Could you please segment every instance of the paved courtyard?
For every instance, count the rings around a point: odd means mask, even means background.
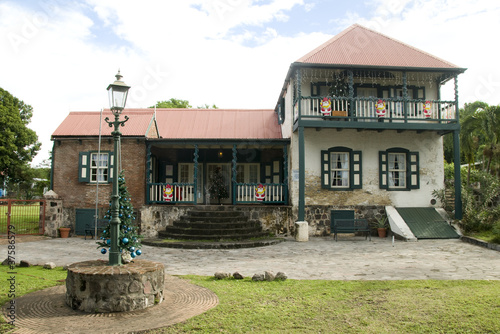
[[[500,280],[500,252],[475,246],[456,239],[444,240],[423,240],[416,242],[406,242],[397,240],[393,243],[391,238],[381,239],[375,236],[370,242],[361,237],[341,237],[337,243],[330,237],[310,238],[310,242],[297,242],[291,239],[279,244],[265,247],[228,250],[193,250],[175,249],[144,246],[141,258],[164,263],[167,275],[183,275],[187,274],[212,275],[218,271],[233,273],[237,270],[246,277],[269,270],[275,272],[283,271],[292,279],[357,280],[451,279],[471,279]],[[73,237],[66,239],[53,239],[30,242],[16,243],[16,261],[26,260],[34,264],[43,264],[50,261],[59,266],[81,261],[97,259],[107,259],[107,255],[101,255],[97,248],[94,240]],[[7,246],[0,245],[5,250],[3,258],[7,258]]]

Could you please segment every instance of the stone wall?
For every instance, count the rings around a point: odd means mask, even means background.
[[[46,203],[45,214],[45,224],[44,235],[52,237],[58,237],[59,235],[58,229],[61,227],[68,227],[64,218],[63,205],[63,201],[59,199],[56,193],[50,191],[45,194]]]
[[[292,213],[291,207],[287,206],[254,205],[242,206],[223,205],[223,209],[228,210],[244,211],[247,214],[250,220],[256,220],[260,222],[263,230],[276,235],[292,235],[294,220]],[[173,222],[178,220],[189,211],[194,209],[203,210],[204,206],[193,206],[173,205],[169,206],[161,205],[144,206],[140,211],[141,213],[141,234],[148,238],[153,238],[158,236],[158,231],[164,230],[168,226],[173,225]]]
[[[348,206],[312,205],[305,206],[305,219],[309,224],[309,236],[328,236],[331,232],[330,226],[331,218],[331,210],[346,210],[355,211],[355,219],[367,219],[369,223],[376,220],[375,218],[386,214],[384,206],[362,206],[358,205]]]

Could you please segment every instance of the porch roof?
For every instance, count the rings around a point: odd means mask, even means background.
[[[90,112],[86,111],[76,112],[70,112],[63,122],[57,128],[52,135],[52,137],[64,137],[99,136],[99,129],[101,124],[101,136],[111,136],[111,133],[114,129],[107,124],[104,120],[107,116],[110,120],[114,120],[114,117],[109,109],[103,111],[101,122],[100,121],[100,112]],[[125,109],[119,119],[123,120],[125,115],[130,118],[120,130],[122,136],[145,137],[155,137],[156,132],[154,118],[154,109]]]
[[[277,139],[283,139],[281,129],[278,123],[277,114],[271,109],[157,109],[156,112],[157,121],[160,137],[166,139]]]

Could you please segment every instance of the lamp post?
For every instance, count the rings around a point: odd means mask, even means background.
[[[120,122],[119,118],[125,106],[129,87],[121,80],[122,76],[119,71],[115,76],[116,80],[107,87],[111,111],[114,116],[114,121],[109,121],[108,117],[104,118],[110,127],[114,127],[112,134],[114,141],[114,159],[113,178],[111,202],[110,240],[109,265],[113,266],[122,264],[121,259],[121,254],[118,246],[119,242],[119,231],[120,227],[119,208],[118,169],[120,164],[118,151],[119,149],[119,143],[121,134],[119,130],[120,125],[124,127],[124,123],[129,119],[126,115],[124,120]]]

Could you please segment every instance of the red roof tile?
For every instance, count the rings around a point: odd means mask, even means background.
[[[278,123],[277,115],[270,109],[246,110],[240,109],[157,109],[157,120],[160,136],[166,139],[282,139],[281,129]]]
[[[99,128],[100,112],[70,112],[66,118],[59,126],[52,135],[54,137],[77,136],[99,136]],[[145,137],[152,123],[154,115],[154,109],[125,109],[119,119],[123,121],[125,115],[130,118],[120,130],[123,136],[140,136]],[[102,115],[101,132],[103,136],[110,136],[113,129],[103,120],[107,117],[111,120],[115,120],[110,110],[104,110]]]
[[[335,36],[328,41],[299,59],[297,63],[337,65],[362,66],[400,67],[411,68],[460,69],[455,65],[425,52],[377,32],[355,24]]]

